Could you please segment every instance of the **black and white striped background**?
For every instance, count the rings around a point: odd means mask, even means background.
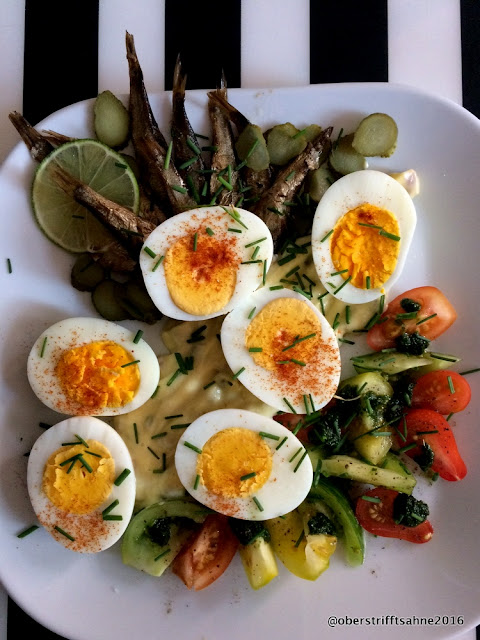
[[[376,81],[409,84],[453,100],[480,118],[480,0],[210,0],[191,2],[184,0],[48,0],[0,0],[0,113],[0,162],[19,140],[5,117],[10,110],[18,109],[34,124],[61,107],[93,96],[107,88],[118,94],[128,93],[128,77],[124,49],[125,29],[134,34],[148,90],[152,93],[170,89],[175,59],[180,51],[187,74],[189,89],[204,89],[216,86],[223,68],[230,87],[253,87],[300,86],[319,83]],[[29,633],[52,639],[60,636],[45,631],[18,608],[4,593],[0,593],[0,638],[15,639]],[[475,632],[464,635],[464,640],[473,640]]]

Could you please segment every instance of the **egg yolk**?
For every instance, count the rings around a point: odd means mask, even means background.
[[[371,204],[367,203],[349,211],[341,217],[335,226],[331,239],[330,250],[335,269],[340,272],[344,280],[348,279],[353,286],[364,289],[381,287],[391,276],[397,263],[400,242],[398,221],[390,211]]]
[[[94,440],[86,440],[87,447],[82,442],[69,446],[64,446],[53,453],[49,458],[44,469],[42,487],[49,500],[58,508],[66,512],[74,514],[88,514],[98,508],[110,495],[113,485],[115,474],[115,463],[108,449],[102,444]]]
[[[205,315],[219,311],[230,301],[235,289],[237,278],[237,270],[241,260],[234,248],[236,243],[234,238],[220,240],[201,230],[196,233],[182,237],[169,247],[165,256],[164,266],[166,282],[172,301],[182,310],[193,315]]]
[[[246,497],[250,496],[261,488],[269,478],[272,468],[272,457],[270,449],[261,436],[257,433],[244,428],[232,427],[218,432],[207,441],[198,457],[197,470],[200,480],[211,493],[223,498]]]
[[[122,407],[132,400],[140,384],[140,372],[138,366],[133,360],[132,354],[115,342],[109,341],[97,341],[64,351],[61,356],[56,366],[55,371],[66,397],[70,400],[94,412],[105,407]]]

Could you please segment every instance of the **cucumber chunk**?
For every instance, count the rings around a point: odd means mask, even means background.
[[[278,568],[271,544],[261,537],[257,537],[254,541],[247,545],[240,545],[239,552],[244,569],[251,587],[256,590],[262,588],[278,575]]]
[[[353,509],[347,497],[327,479],[319,476],[315,478],[313,487],[306,500],[320,500],[324,502],[334,515],[336,520],[342,529],[347,562],[354,567],[363,564],[365,557],[365,543],[364,532],[357,520]]]
[[[105,278],[105,270],[94,260],[90,254],[86,253],[84,254],[80,254],[73,265],[71,273],[71,283],[74,288],[80,291],[91,291]]]
[[[161,576],[171,563],[191,534],[196,523],[202,523],[209,511],[197,503],[181,499],[177,499],[153,504],[137,513],[130,522],[123,537],[122,546],[122,559],[123,563],[154,576]],[[160,544],[154,541],[149,533],[149,529],[155,526],[155,523],[164,518],[170,518],[170,536],[167,544]]]
[[[362,373],[368,371],[377,371],[389,375],[394,375],[413,368],[426,366],[432,362],[423,356],[413,356],[394,351],[378,352],[350,358],[357,373]]]
[[[114,149],[121,149],[127,144],[129,136],[130,124],[129,115],[128,111],[121,101],[111,92],[107,90],[98,95],[94,104],[94,126],[96,137],[105,144]]]
[[[276,125],[268,132],[267,139],[267,149],[269,154],[270,162],[275,165],[284,165],[304,150],[307,144],[307,140],[303,134],[292,124],[288,122],[280,125]]]
[[[120,292],[123,285],[110,279],[106,279],[99,283],[92,292],[92,303],[97,312],[104,318],[111,321],[119,321],[129,319],[132,317],[120,303]]]
[[[308,191],[310,198],[318,203],[326,191],[335,180],[335,178],[326,162],[317,169],[309,173],[308,178]]]
[[[367,157],[374,156],[387,157],[391,156],[396,147],[398,134],[398,128],[395,120],[385,113],[372,113],[361,121],[353,137],[352,144],[353,148],[360,154]]]
[[[340,138],[337,143],[334,144],[329,157],[329,161],[332,168],[338,173],[344,175],[367,168],[367,162],[364,156],[359,153],[352,147],[353,134],[349,134]]]
[[[411,494],[417,482],[412,474],[408,475],[398,473],[397,471],[373,465],[367,463],[349,456],[343,455],[335,455],[322,461],[321,471],[322,475],[327,476],[345,477],[351,480],[359,482],[387,488],[407,494]]]
[[[266,142],[261,129],[256,125],[252,124],[248,124],[239,136],[235,145],[238,156],[242,161],[246,161],[246,166],[255,171],[261,171],[267,169],[270,163],[270,160]]]

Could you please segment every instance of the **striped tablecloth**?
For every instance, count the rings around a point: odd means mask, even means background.
[[[17,109],[34,124],[59,108],[109,89],[117,94],[128,93],[128,73],[124,49],[125,30],[134,34],[148,90],[153,93],[171,88],[174,61],[179,51],[187,71],[190,90],[212,88],[217,84],[221,69],[225,71],[230,87],[264,87],[301,86],[318,83],[380,81],[411,85],[455,101],[480,117],[480,2],[475,0],[240,0],[193,2],[182,0],[42,0],[0,0],[0,163],[19,140],[7,118],[8,112]],[[20,610],[0,587],[0,639],[14,640],[29,633],[52,639],[60,637],[44,629]],[[461,636],[463,640],[474,640],[475,630]]]

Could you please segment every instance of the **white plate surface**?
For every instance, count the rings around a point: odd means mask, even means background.
[[[79,556],[62,548],[42,529],[20,541],[15,535],[34,521],[26,486],[26,453],[40,434],[39,421],[54,423],[60,419],[36,400],[27,383],[26,360],[32,342],[49,325],[68,316],[94,315],[88,295],[73,290],[68,281],[72,258],[46,240],[35,225],[28,201],[34,165],[21,142],[7,159],[0,173],[0,205],[3,224],[0,236],[0,318],[1,385],[0,390],[0,577],[12,597],[43,625],[72,640],[98,640],[171,637],[196,640],[263,638],[287,638],[404,638],[406,624],[410,638],[451,638],[480,621],[480,500],[480,441],[477,424],[480,413],[480,373],[469,376],[474,398],[465,412],[452,420],[458,444],[470,472],[462,482],[420,486],[416,494],[429,502],[435,534],[430,544],[418,545],[367,536],[367,560],[361,568],[348,568],[340,547],[327,572],[315,583],[301,581],[280,568],[280,576],[260,592],[250,591],[238,557],[223,577],[203,592],[190,593],[174,575],[155,580],[121,564],[118,545],[96,556]],[[392,294],[426,283],[440,287],[454,303],[460,315],[455,325],[435,343],[435,348],[462,356],[460,371],[480,366],[478,282],[480,235],[480,121],[455,104],[399,85],[358,84],[270,90],[230,90],[230,101],[261,127],[292,120],[298,127],[314,122],[352,130],[364,115],[379,110],[393,115],[399,126],[399,147],[390,159],[370,162],[370,167],[398,171],[414,167],[420,176],[422,191],[415,201],[419,220],[408,263]],[[74,136],[91,136],[91,101],[80,103],[53,114],[40,125]],[[187,109],[195,131],[208,132],[205,92],[189,92]],[[153,96],[152,107],[164,132],[168,132],[170,95]],[[144,337],[158,346],[158,327],[149,327]],[[336,629],[328,627],[331,616],[341,619]],[[452,625],[452,618],[463,617],[464,624]],[[11,259],[13,273],[7,274],[6,259]],[[362,625],[354,618],[374,618]]]

